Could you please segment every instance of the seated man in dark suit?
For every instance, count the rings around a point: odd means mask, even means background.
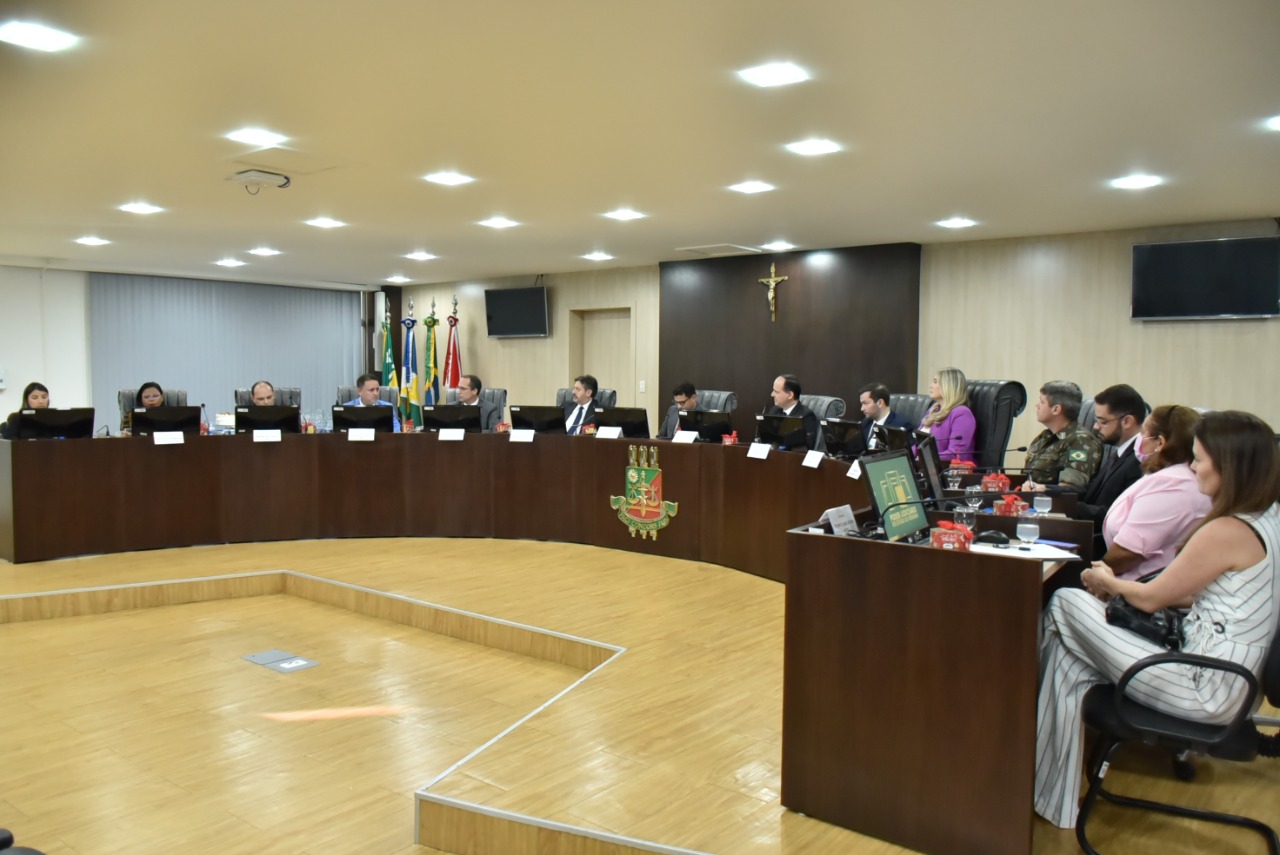
[[[457,389],[457,397],[459,405],[468,406],[476,406],[480,408],[482,432],[493,433],[501,419],[501,415],[496,405],[479,397],[483,387],[482,381],[477,376],[468,374],[461,377]]]
[[[869,452],[878,450],[885,444],[878,431],[873,431],[873,426],[883,426],[910,429],[916,427],[905,418],[890,409],[890,392],[883,383],[869,383],[861,389],[859,394],[860,408],[863,415],[862,426],[863,439]]]
[[[673,389],[672,394],[673,403],[669,408],[664,418],[657,439],[672,439],[679,427],[679,411],[692,411],[698,409],[697,392],[692,383],[687,381],[679,384]]]
[[[1141,432],[1146,413],[1145,402],[1139,393],[1130,386],[1119,384],[1107,388],[1095,395],[1095,428],[1104,446],[1104,459],[1097,473],[1084,488],[1075,515],[1077,519],[1093,521],[1095,526],[1095,557],[1102,555],[1105,550],[1101,534],[1103,521],[1110,507],[1122,493],[1142,476],[1140,462],[1134,452],[1134,446]]]
[[[771,394],[774,405],[769,411],[768,415],[783,415],[803,419],[806,446],[810,449],[818,449],[818,419],[812,411],[798,400],[802,387],[794,375],[779,375],[774,382]]]
[[[575,379],[573,387],[573,402],[565,406],[566,425],[566,434],[575,435],[592,432],[597,422],[595,397],[598,392],[598,382],[593,375],[583,375]],[[593,428],[588,432],[587,427]]]
[[[259,380],[253,384],[250,390],[252,405],[257,406],[275,406],[276,394],[273,384],[266,380]]]

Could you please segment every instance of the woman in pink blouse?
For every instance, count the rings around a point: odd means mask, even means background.
[[[1144,422],[1141,435],[1135,440],[1135,451],[1142,463],[1144,476],[1127,489],[1114,503],[1104,519],[1103,536],[1108,548],[1103,562],[1121,579],[1138,579],[1167,566],[1195,527],[1210,511],[1211,499],[1199,490],[1195,475],[1190,468],[1194,431],[1201,415],[1187,406],[1165,405],[1154,409]]]

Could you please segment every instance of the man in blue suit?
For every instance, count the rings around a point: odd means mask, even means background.
[[[393,408],[393,432],[400,432],[401,428],[395,405],[380,399],[379,395],[381,386],[380,375],[373,373],[367,373],[360,376],[357,381],[357,398],[343,404],[343,406],[354,407],[385,406]]]
[[[863,437],[869,452],[883,450],[885,446],[883,435],[873,430],[873,426],[913,429],[915,426],[902,416],[891,411],[889,389],[882,383],[874,382],[862,387],[859,395],[860,407],[863,414],[862,427]]]

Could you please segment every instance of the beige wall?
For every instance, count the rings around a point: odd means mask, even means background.
[[[657,390],[658,367],[659,277],[657,266],[547,275],[542,280],[547,287],[552,334],[547,338],[489,339],[486,333],[483,291],[489,288],[527,287],[533,284],[533,275],[404,288],[404,307],[412,296],[417,319],[429,314],[431,298],[435,297],[437,315],[442,321],[451,312],[453,295],[457,295],[462,341],[461,357],[463,372],[479,375],[485,384],[508,389],[508,404],[552,404],[557,389],[572,385],[572,377],[584,372],[594,374],[603,388],[617,388],[619,406],[647,407],[652,431],[656,434],[668,397]],[[614,368],[584,365],[584,312],[626,309],[630,319],[630,338],[620,349]],[[437,357],[442,366],[448,327],[442,326]],[[628,367],[635,382],[625,382],[621,375]],[[617,323],[621,313],[609,312],[610,322]],[[587,315],[586,327],[590,329],[591,315]]]
[[[0,391],[0,418],[21,406],[22,391],[28,382],[38,381],[49,387],[52,407],[89,406],[90,400],[89,344],[87,333],[87,275],[79,272],[0,267],[0,378],[5,382]]]
[[[919,389],[924,391],[938,367],[958,366],[971,378],[1002,378],[1022,381],[1033,401],[1042,382],[1053,378],[1077,381],[1088,397],[1112,383],[1128,382],[1152,404],[1179,403],[1208,408],[1239,408],[1255,412],[1280,430],[1280,398],[1274,373],[1280,369],[1280,320],[1165,322],[1130,321],[1131,248],[1134,243],[1271,235],[1277,230],[1273,220],[1252,221],[925,246],[922,267]],[[1015,424],[1011,446],[1025,445],[1040,429],[1029,407]],[[1008,462],[1015,466],[1019,456],[1010,454]]]

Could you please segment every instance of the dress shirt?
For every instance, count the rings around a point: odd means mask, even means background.
[[[1208,513],[1212,504],[1211,499],[1199,491],[1195,475],[1187,464],[1175,464],[1145,476],[1129,487],[1112,505],[1104,520],[1103,535],[1108,548],[1114,543],[1145,558],[1137,567],[1120,576],[1125,579],[1134,579],[1167,566],[1173,559],[1179,546],[1193,529]]]

